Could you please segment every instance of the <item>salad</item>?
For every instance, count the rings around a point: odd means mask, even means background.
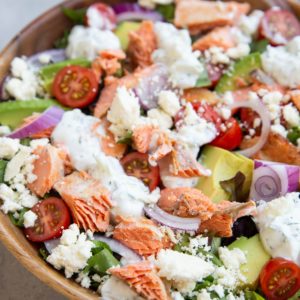
[[[0,208],[38,249],[44,260],[67,277],[96,292],[105,300],[184,300],[264,300],[299,299],[300,295],[300,54],[300,23],[293,13],[283,7],[274,7],[266,11],[252,10],[248,3],[190,0],[140,0],[139,3],[122,3],[111,6],[98,2],[85,9],[62,8],[65,15],[74,25],[48,50],[29,57],[15,57],[12,61],[10,71],[1,83],[0,122]]]

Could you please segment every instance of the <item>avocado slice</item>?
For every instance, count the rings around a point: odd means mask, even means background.
[[[52,106],[56,106],[63,107],[59,103],[54,100],[48,99],[33,99],[35,100],[22,101],[18,100],[5,102],[0,103],[0,124],[8,126],[12,129],[14,129],[22,123],[23,119],[31,115],[35,112],[42,112],[48,108]]]
[[[253,291],[245,291],[244,294],[245,300],[264,300],[266,299],[257,293]]]
[[[249,81],[251,72],[257,69],[261,69],[262,67],[261,57],[260,53],[256,52],[249,55],[236,62],[231,69],[222,76],[217,85],[215,90],[219,93],[223,93],[227,91],[233,91],[239,89],[240,87],[237,81],[238,79],[242,79],[247,82]]]
[[[197,187],[199,189],[205,194],[212,199],[212,201],[217,203],[223,200],[229,200],[230,196],[220,185],[220,181],[228,180],[234,177],[238,171],[242,172],[246,176],[245,181],[243,187],[243,194],[249,193],[252,180],[253,171],[254,167],[254,162],[250,159],[241,155],[217,147],[211,146],[205,146],[205,147],[200,158],[201,164],[212,171],[212,175],[208,177],[201,177],[198,182]]]
[[[246,280],[245,285],[251,287],[255,287],[261,271],[264,265],[269,261],[271,257],[265,250],[261,242],[258,234],[250,238],[242,237],[238,239],[227,247],[231,250],[237,248],[244,252],[247,260],[247,262],[241,266],[241,273],[245,276]]]
[[[131,31],[135,31],[139,28],[141,23],[139,22],[133,22],[125,21],[118,25],[115,31],[115,33],[119,39],[121,44],[122,49],[125,50],[128,48],[129,40],[129,34]]]
[[[41,68],[39,72],[40,75],[42,79],[42,84],[46,91],[50,92],[51,90],[52,83],[56,75],[59,71],[65,67],[70,66],[77,65],[75,66],[89,67],[91,66],[91,62],[84,58],[79,58],[75,59],[67,60],[60,62],[56,63],[47,65]]]

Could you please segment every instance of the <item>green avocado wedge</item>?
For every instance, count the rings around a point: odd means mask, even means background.
[[[119,38],[121,45],[121,46],[123,50],[127,50],[129,42],[129,34],[131,31],[135,31],[140,27],[141,23],[139,22],[124,21],[118,25],[115,31],[116,36]]]
[[[271,257],[265,250],[261,242],[258,234],[250,238],[241,237],[227,247],[231,250],[237,248],[243,251],[245,254],[247,262],[241,266],[240,271],[244,276],[246,280],[244,284],[249,287],[254,288],[256,287],[259,276],[262,269],[265,264],[269,261]]]
[[[219,81],[216,87],[216,92],[220,93],[224,93],[227,91],[234,91],[240,88],[238,83],[238,79],[241,79],[247,83],[250,79],[250,73],[257,69],[261,69],[262,65],[260,53],[256,52],[249,55],[241,59],[234,64],[231,69],[224,74]]]
[[[52,106],[57,106],[66,109],[68,109],[61,106],[57,101],[49,99],[33,99],[35,100],[22,101],[20,100],[4,102],[0,103],[0,124],[8,126],[12,129],[14,129],[22,123],[23,119],[31,115],[35,112],[39,113],[44,111],[48,108]]]
[[[200,177],[198,182],[197,187],[214,202],[217,203],[223,200],[229,200],[230,196],[221,186],[219,182],[231,179],[239,172],[242,172],[245,177],[245,181],[243,185],[243,195],[249,193],[252,180],[253,171],[254,167],[254,162],[250,159],[241,155],[217,147],[211,146],[205,146],[201,155],[200,159],[200,163],[205,167],[212,171],[212,175],[208,177]]]

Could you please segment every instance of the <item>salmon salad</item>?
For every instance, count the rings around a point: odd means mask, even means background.
[[[253,9],[248,2],[187,0],[140,0],[136,3],[121,2],[110,6],[99,1],[82,9],[61,5],[62,12],[71,26],[60,31],[65,33],[53,43],[53,47],[42,52],[12,58],[9,71],[0,83],[0,209],[36,248],[44,261],[70,280],[74,281],[103,300],[300,300],[300,21],[284,1],[278,1],[268,10]]]

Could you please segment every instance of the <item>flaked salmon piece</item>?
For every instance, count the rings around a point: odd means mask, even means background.
[[[224,27],[218,27],[214,29],[210,32],[205,35],[194,42],[193,46],[192,46],[194,51],[196,50],[203,51],[210,48],[211,47],[217,47],[221,48],[225,50],[232,48],[236,46],[236,41],[232,33],[231,32],[231,28],[230,26],[226,26]]]
[[[113,237],[142,256],[146,256],[155,255],[162,249],[171,248],[172,244],[167,236],[161,232],[158,226],[154,222],[150,220],[145,218],[136,219],[130,218],[132,219],[123,219],[115,228],[113,235]]]
[[[213,234],[214,236],[221,237],[231,237],[232,235],[232,231],[233,219],[231,215],[218,213],[214,214],[211,218],[201,222],[199,230],[199,233],[206,234]]]
[[[143,68],[148,66],[152,64],[152,58],[151,58],[153,51],[157,48],[157,44],[156,37],[154,30],[154,25],[152,21],[143,21],[137,31],[131,31],[129,34],[129,41],[128,52],[134,66]]]
[[[75,222],[79,226],[87,230],[89,229],[93,232],[97,231],[104,232],[107,230],[109,224],[110,214],[110,210],[112,206],[108,191],[104,188],[100,182],[84,172],[75,171],[72,174],[65,177],[56,183],[54,187],[64,200],[70,209]]]
[[[247,3],[212,1],[190,0],[179,0],[176,6],[175,17],[174,22],[177,27],[188,28],[191,34],[196,34],[202,31],[219,26],[223,26],[232,25],[238,22],[241,16],[247,14],[250,10],[250,5]]]
[[[216,205],[216,213],[228,214],[228,215],[232,216],[232,217],[234,221],[244,216],[255,215],[256,213],[256,205],[254,201],[248,201],[243,203],[227,201],[225,200],[223,201],[222,201]]]
[[[171,153],[171,158],[172,164],[170,168],[171,174],[175,175],[176,176],[188,178],[192,177],[209,176],[211,175],[211,172],[205,168],[198,162],[197,161],[189,150],[184,147],[184,146],[177,143],[173,146],[173,149]]]
[[[192,103],[204,101],[211,105],[216,105],[219,101],[220,100],[217,94],[213,92],[208,89],[204,88],[190,88],[192,89],[188,89],[184,90],[184,92],[182,98],[186,100],[188,102],[192,102]]]
[[[150,150],[150,146],[152,138],[154,134],[158,129],[158,128],[152,125],[144,125],[134,128],[132,136],[133,145],[138,152],[142,153],[146,153]]]
[[[280,135],[272,132],[270,132],[266,143],[263,148],[251,157],[254,159],[264,160],[277,162],[289,164],[296,165],[300,166],[300,153],[296,146],[291,143],[286,139]],[[244,139],[240,147],[242,149],[246,149],[253,146],[257,143],[258,137],[255,137],[249,140]]]
[[[210,199],[199,190],[194,188],[184,187],[177,188],[167,188],[161,191],[161,196],[158,202],[158,206],[162,209],[168,213],[181,217],[191,217],[200,216],[202,221],[203,220],[210,218],[215,211],[216,210],[215,205]]]
[[[118,87],[124,86],[129,89],[135,87],[138,83],[138,79],[135,75],[131,74],[129,74],[125,76],[114,81],[110,84],[106,86],[102,90],[94,111],[94,116],[100,118],[104,116],[110,108],[116,93]]]
[[[129,265],[122,267],[117,267],[109,269],[108,272],[115,276],[124,281],[140,295],[148,300],[169,300],[171,299],[164,284],[162,280],[158,275],[156,271],[148,261],[144,261],[139,263]]]
[[[37,157],[33,163],[33,173],[37,178],[32,182],[27,184],[27,186],[31,192],[41,197],[42,197],[51,190],[55,183],[59,180],[64,177],[64,162],[60,155],[60,150],[51,145],[47,145],[45,146],[37,148],[34,153]]]
[[[109,130],[109,128],[111,124],[106,118],[102,118],[99,122],[95,124],[94,128],[92,128],[92,132],[101,140],[101,148],[103,152],[107,155],[112,156],[119,159],[122,158],[127,148],[127,145],[123,144],[118,144],[115,140],[114,136]],[[104,130],[104,134],[100,134],[97,130],[100,125]]]
[[[121,67],[120,59],[121,60],[122,60],[126,58],[126,54],[121,50],[119,49],[115,49],[117,50],[108,50],[102,51],[100,52],[98,57],[92,62],[92,69],[94,72],[97,78],[100,80],[103,75],[107,76],[111,76],[115,74]]]
[[[291,99],[293,103],[300,112],[300,90],[293,90],[295,91],[290,91],[289,95],[291,96]]]

